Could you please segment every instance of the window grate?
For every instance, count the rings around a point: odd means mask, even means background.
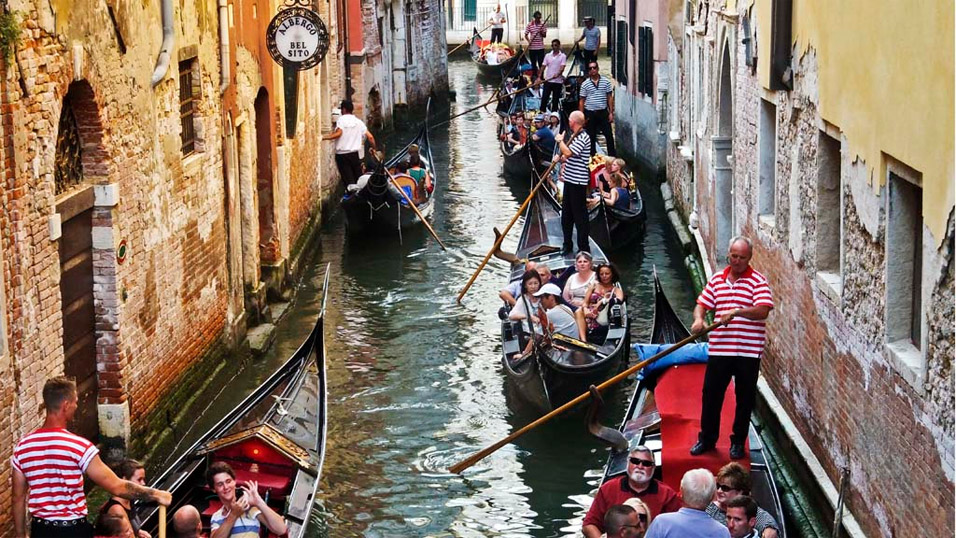
[[[59,122],[56,150],[54,178],[56,195],[69,191],[73,187],[83,183],[82,150],[77,123],[71,100],[68,96],[64,101]]]
[[[196,142],[195,120],[197,100],[195,95],[193,71],[195,58],[179,62],[180,104],[181,134],[182,150],[183,155],[189,155],[195,152]]]

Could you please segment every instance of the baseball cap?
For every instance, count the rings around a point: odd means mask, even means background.
[[[538,114],[534,117],[534,121],[536,122],[541,121],[541,122],[545,121],[545,116],[542,114]]]
[[[546,294],[552,294],[550,295],[560,296],[562,292],[560,288],[556,285],[551,283],[547,283],[540,288],[538,292],[534,293],[534,297],[539,297]]]

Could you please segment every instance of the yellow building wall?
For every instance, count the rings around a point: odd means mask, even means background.
[[[948,217],[954,206],[954,26],[954,0],[793,0],[793,38],[798,56],[815,49],[818,64],[819,111],[824,120],[840,128],[846,136],[851,160],[859,156],[870,169],[871,184],[877,192],[887,182],[883,152],[922,173],[924,222],[940,243],[945,235]],[[758,75],[762,86],[769,88],[771,0],[754,0],[758,41]]]

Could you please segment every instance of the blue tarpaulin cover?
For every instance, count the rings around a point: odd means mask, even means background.
[[[702,363],[706,363],[708,355],[708,343],[690,343],[645,367],[638,374],[638,379],[643,379],[667,368],[674,365]],[[636,344],[632,346],[638,356],[638,363],[647,360],[660,352],[673,346],[673,344]]]

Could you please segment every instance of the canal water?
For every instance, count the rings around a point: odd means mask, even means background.
[[[492,228],[506,225],[529,190],[528,179],[505,179],[496,139],[493,107],[469,113],[430,131],[438,180],[433,226],[449,249],[445,252],[422,230],[380,234],[363,240],[346,237],[342,215],[333,215],[322,229],[293,306],[277,329],[277,343],[267,356],[251,364],[216,401],[203,420],[215,420],[270,373],[305,338],[317,314],[325,265],[331,272],[326,328],[329,422],[327,451],[312,535],[324,537],[471,536],[546,537],[579,535],[582,519],[602,473],[607,450],[587,433],[581,414],[552,421],[503,448],[458,476],[447,472],[448,467],[538,417],[507,397],[498,336],[498,292],[507,281],[506,263],[492,259],[459,306],[454,299],[494,242]],[[648,218],[645,238],[626,251],[611,254],[628,295],[634,343],[648,340],[653,314],[653,269],[655,265],[673,305],[688,319],[695,298],[677,238],[667,221],[658,185],[640,181]],[[487,100],[495,90],[495,81],[481,79],[468,59],[449,62],[450,83],[457,96],[444,118]],[[617,427],[633,386],[629,383],[608,394],[605,423]],[[412,122],[384,139],[388,150],[398,150],[418,129]],[[522,225],[520,219],[504,244],[512,251]]]

